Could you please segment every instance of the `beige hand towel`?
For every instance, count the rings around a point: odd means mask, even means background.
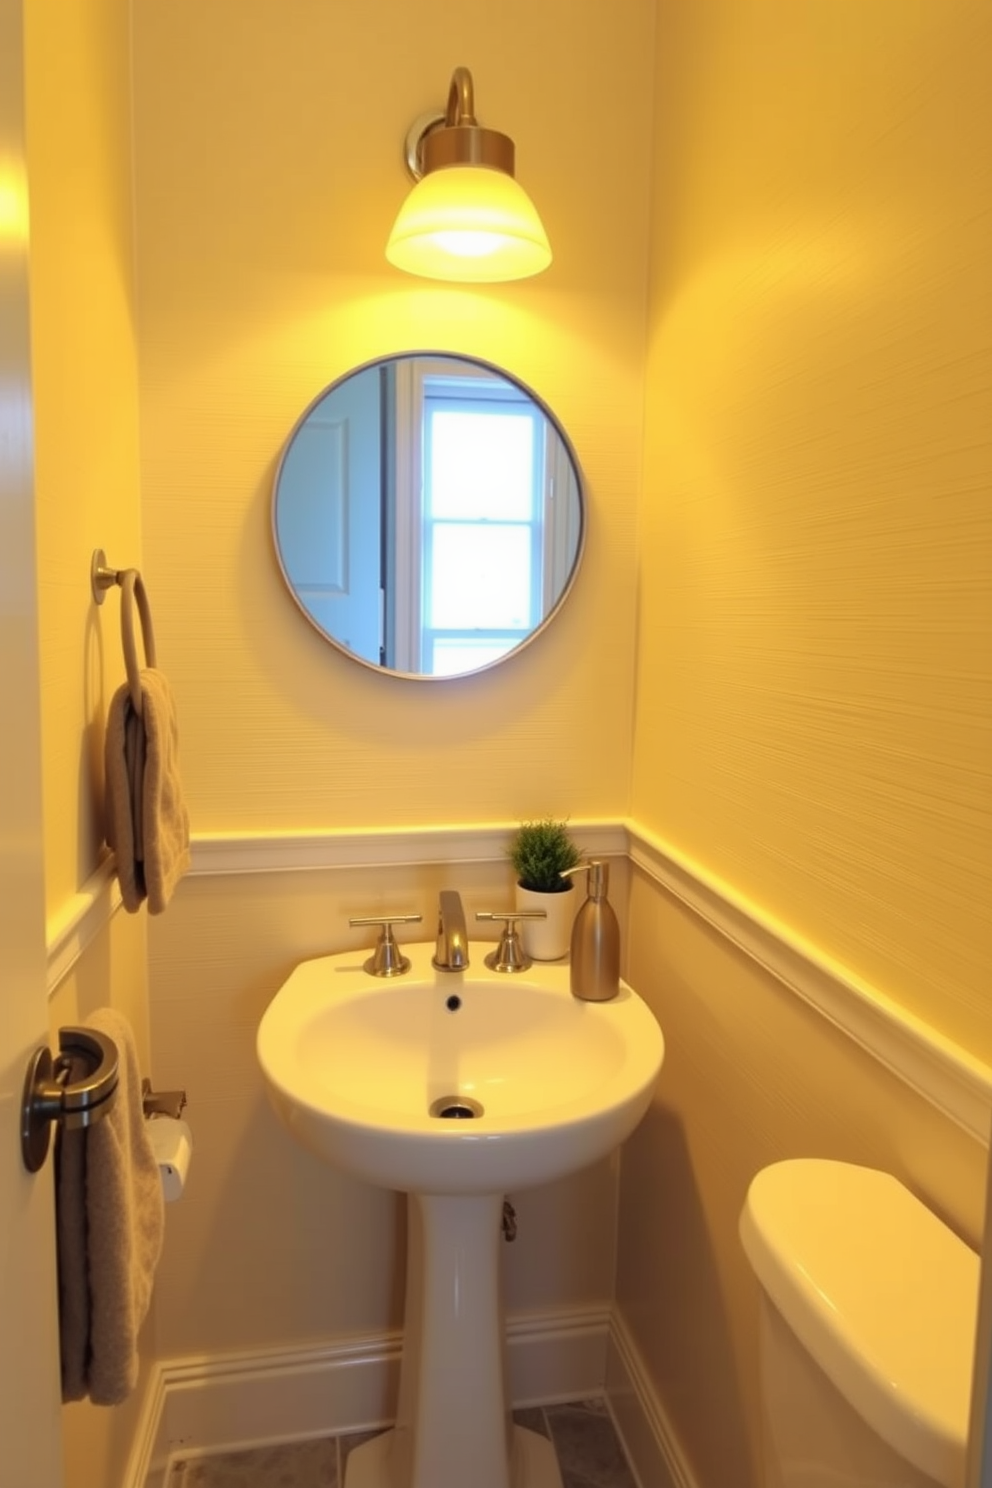
[[[57,1131],[55,1149],[56,1177],[56,1221],[62,1399],[66,1401],[83,1400],[87,1393],[90,1322],[90,1300],[87,1265],[86,1170],[86,1129],[61,1129]]]
[[[113,696],[108,716],[105,746],[106,780],[106,837],[114,851],[125,910],[136,913],[147,896],[150,914],[164,911],[180,878],[189,866],[189,823],[178,766],[178,727],[173,697],[166,677],[150,666],[140,672],[142,705],[141,715],[135,712],[128,684],[123,684]]]
[[[108,1115],[88,1128],[60,1133],[57,1192],[60,1314],[63,1400],[77,1400],[88,1396],[97,1405],[119,1404],[135,1388],[138,1371],[137,1337],[150,1303],[155,1268],[161,1252],[164,1229],[164,1203],[160,1177],[143,1116],[140,1073],[133,1037],[128,1021],[111,1008],[102,1008],[88,1019],[88,1025],[114,1039],[119,1055],[119,1081],[116,1101]]]

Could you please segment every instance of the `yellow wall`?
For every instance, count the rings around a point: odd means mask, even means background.
[[[729,0],[701,6],[659,3],[656,129],[632,816],[786,927],[988,1061],[992,1053],[989,1007],[989,717],[990,536],[988,412],[992,402],[989,197],[992,112],[986,83],[992,16],[982,3],[849,5]],[[986,1167],[982,1148],[667,893],[635,871],[628,924],[629,974],[665,1027],[667,1055],[654,1108],[622,1155],[617,1306],[699,1484],[759,1483],[758,1290],[739,1243],[737,1221],[753,1173],[777,1158],[822,1155],[890,1170],[973,1245],[980,1244]]]
[[[761,1488],[758,1323],[758,1286],[739,1241],[738,1221],[753,1174],[775,1160],[816,1156],[873,1167],[891,1173],[976,1249],[981,1244],[987,1153],[983,1146],[699,918],[635,870],[630,894],[628,964],[631,981],[648,1001],[665,1031],[666,1056],[655,1100],[644,1122],[622,1150],[618,1227],[617,1306],[651,1385],[700,1488]]]
[[[30,180],[33,367],[36,423],[36,495],[44,754],[44,789],[47,908],[54,920],[94,869],[102,847],[103,724],[109,699],[123,677],[117,593],[98,610],[92,600],[89,577],[92,551],[101,546],[114,566],[140,566],[137,371],[133,302],[129,7],[125,0],[98,0],[83,6],[27,5],[26,14],[27,128]]]
[[[591,816],[623,814],[629,782],[636,499],[640,457],[640,375],[643,346],[653,7],[649,0],[626,0],[622,25],[609,8],[511,0],[497,7],[426,5],[413,12],[400,0],[367,6],[182,1],[135,9],[135,87],[144,527],[160,654],[179,698],[184,773],[194,832],[508,820],[547,812]],[[297,417],[322,386],[370,356],[419,347],[467,351],[509,367],[548,402],[571,434],[591,489],[588,558],[558,621],[517,659],[482,677],[426,686],[380,678],[346,660],[313,633],[281,587],[268,526],[274,464]],[[409,185],[402,166],[402,141],[414,117],[444,102],[454,65],[473,68],[478,117],[516,137],[518,174],[540,205],[557,257],[541,279],[487,289],[436,286],[399,274],[384,261],[384,239]]]
[[[548,812],[581,817],[623,815],[629,782],[637,483],[639,478],[651,101],[652,0],[627,0],[622,27],[605,8],[512,0],[497,8],[426,5],[415,16],[398,0],[367,6],[183,1],[135,8],[135,136],[144,539],[159,655],[177,693],[183,774],[195,833],[511,820]],[[302,409],[335,376],[379,353],[421,347],[469,352],[507,366],[538,392],[566,425],[590,486],[589,554],[572,595],[551,630],[503,668],[478,678],[424,686],[375,676],[320,641],[282,589],[268,527],[272,477],[283,443]],[[150,935],[151,1025],[155,1080],[187,1088],[197,1151],[183,1202],[171,1208],[155,1302],[157,1343],[164,1355],[310,1342],[399,1324],[398,1203],[318,1164],[284,1134],[265,1100],[253,1044],[260,1014],[296,960],[365,940],[346,929],[347,914],[419,908],[429,928],[439,885],[457,884],[469,910],[500,907],[512,892],[508,866],[457,865],[457,878],[436,868],[187,879]],[[390,269],[382,248],[408,184],[400,161],[404,134],[416,115],[444,102],[454,65],[473,68],[479,117],[516,137],[519,176],[538,201],[557,255],[541,280],[480,290],[433,286]],[[605,1303],[612,1286],[616,1171],[608,1164],[519,1202],[520,1237],[507,1260],[507,1305],[515,1311]],[[573,1233],[585,1242],[561,1262]]]
[[[992,16],[981,0],[936,5],[725,2],[704,6],[660,5],[646,458],[632,814],[771,914],[978,1055],[992,1056],[988,1003],[992,892],[989,662],[992,618],[989,458],[992,133],[987,82]]]
[[[56,916],[96,863],[102,714],[121,673],[115,595],[94,617],[86,577],[94,545],[119,563],[140,562],[137,481],[161,659],[176,688],[194,832],[506,820],[553,810],[583,818],[630,813],[814,943],[978,1053],[992,1053],[980,971],[989,954],[979,847],[988,797],[981,738],[989,510],[980,445],[987,402],[988,240],[980,240],[989,123],[980,64],[991,38],[979,5],[659,4],[656,75],[652,0],[612,7],[512,0],[498,7],[329,6],[317,0],[134,7],[135,192],[141,423],[140,471],[132,307],[125,5],[105,0],[57,19],[38,3],[28,17],[49,915]],[[747,1178],[764,1162],[800,1149],[889,1166],[972,1239],[981,1220],[981,1153],[825,1025],[635,874],[626,936],[630,973],[665,1025],[669,1051],[657,1105],[624,1159],[617,1296],[701,1483],[747,1482],[756,1447],[754,1289],[735,1236]],[[368,356],[422,345],[462,350],[508,365],[549,402],[572,436],[590,486],[589,553],[574,593],[551,631],[502,670],[429,687],[373,677],[321,643],[281,590],[269,535],[269,489],[283,438],[315,391]],[[153,1072],[160,1084],[189,1084],[197,1154],[185,1200],[171,1211],[151,1341],[162,1354],[300,1341],[396,1321],[394,1203],[325,1173],[284,1139],[263,1105],[251,1045],[260,1010],[296,957],[341,945],[342,918],[383,897],[433,902],[437,870],[186,881],[151,939]],[[421,285],[387,268],[380,247],[405,189],[399,146],[411,118],[442,100],[456,64],[474,68],[480,117],[516,135],[520,176],[539,202],[558,255],[544,278],[488,291]],[[518,1309],[603,1299],[612,1265],[612,1172],[601,1170],[526,1203],[508,1294]],[[113,923],[52,1008],[85,1011],[100,991],[127,998],[142,1022],[141,922]],[[289,1257],[296,1281],[245,1313],[240,1294]],[[556,1257],[595,1214],[592,1239],[561,1275]],[[479,907],[504,881],[482,869],[464,878]],[[642,378],[649,268],[649,374]]]
[[[46,903],[50,940],[76,912],[74,897],[96,868],[103,849],[103,734],[107,705],[123,676],[116,592],[99,611],[92,601],[89,576],[92,549],[103,546],[111,564],[140,565],[137,369],[133,308],[129,5],[126,0],[89,0],[82,6],[25,5],[25,77],[30,206],[30,276],[42,725]],[[52,1046],[60,1026],[83,1020],[96,1008],[110,1003],[128,1014],[145,1057],[148,1019],[145,922],[120,915],[105,924],[50,999]],[[113,1413],[79,1402],[63,1410],[67,1488],[120,1482],[140,1394]],[[151,1331],[141,1338],[145,1364],[154,1348]]]

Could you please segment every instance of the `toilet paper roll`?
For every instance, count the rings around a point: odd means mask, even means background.
[[[156,1116],[148,1119],[148,1131],[152,1149],[159,1167],[165,1202],[171,1202],[181,1197],[188,1172],[192,1153],[192,1134],[189,1126],[184,1120],[163,1116]]]

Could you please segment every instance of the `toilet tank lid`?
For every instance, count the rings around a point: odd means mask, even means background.
[[[954,1488],[963,1483],[979,1286],[979,1257],[889,1173],[829,1160],[802,1159],[780,1162],[760,1171],[752,1181],[740,1221],[741,1240],[758,1280],[795,1335],[847,1401],[896,1452],[939,1483]]]

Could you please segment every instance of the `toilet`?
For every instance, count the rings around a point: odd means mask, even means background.
[[[802,1159],[772,1164],[754,1177],[740,1219],[741,1242],[761,1287],[760,1374],[765,1434],[764,1488],[963,1488],[979,1284],[980,1258],[890,1174],[830,1160]]]

